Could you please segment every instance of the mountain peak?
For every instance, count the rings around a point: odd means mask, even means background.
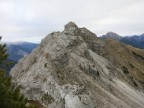
[[[118,34],[113,32],[109,32],[105,35],[113,36],[122,37]]]
[[[65,25],[64,33],[71,34],[69,35],[73,35],[77,34],[78,30],[78,26],[73,22],[70,22]]]
[[[108,32],[107,34],[102,36],[104,38],[110,38],[116,40],[120,40],[122,38],[119,34],[112,32]]]
[[[71,21],[65,25],[65,30],[68,30],[72,28],[74,29],[78,29],[78,26],[73,22]]]
[[[140,35],[140,36],[144,36],[144,33]]]
[[[67,23],[65,26],[65,28],[63,32],[66,34],[79,36],[86,37],[90,37],[93,38],[91,37],[95,38],[98,37],[96,35],[86,28],[85,27],[79,28],[75,23],[71,21],[72,22]]]

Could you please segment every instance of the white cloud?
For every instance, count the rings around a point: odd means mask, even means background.
[[[144,20],[143,22],[144,16],[144,0],[84,0],[49,0],[1,0],[0,3],[0,35],[4,36],[3,40],[6,41],[13,41],[17,40],[26,41],[39,41],[47,34],[53,31],[62,30],[63,30],[63,27],[67,22],[72,21],[76,22],[79,27],[84,26],[88,28],[94,32],[99,35],[105,34],[106,32],[111,31],[119,33],[121,35],[125,35],[140,34],[144,32]]]

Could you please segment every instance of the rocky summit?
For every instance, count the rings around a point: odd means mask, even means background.
[[[45,108],[144,108],[144,51],[120,43],[110,39],[98,39],[96,35],[87,29],[85,28],[79,28],[75,23],[71,22],[67,24],[66,23],[64,31],[60,32],[55,32],[51,33],[42,40],[40,45],[30,54],[21,59],[15,66],[10,73],[12,77],[13,81],[16,85],[20,85],[22,92],[31,102],[37,102]]]

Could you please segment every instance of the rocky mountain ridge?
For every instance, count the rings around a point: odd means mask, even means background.
[[[71,22],[67,24],[66,23],[64,31],[60,32],[55,32],[51,33],[42,40],[40,45],[29,55],[21,59],[11,71],[11,75],[15,84],[20,85],[23,93],[27,96],[29,100],[38,101],[43,105],[48,108],[144,108],[144,51],[134,48],[130,46],[126,46],[120,43],[113,40],[102,40],[98,39],[96,35],[87,29],[85,28],[79,28],[75,23]]]

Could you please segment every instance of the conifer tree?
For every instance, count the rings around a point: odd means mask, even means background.
[[[28,107],[27,103],[27,99],[20,93],[20,88],[18,87],[14,87],[12,86],[11,77],[6,75],[5,70],[1,69],[0,70],[0,108],[33,108],[30,104]],[[5,64],[5,60],[7,59],[8,55],[7,53],[6,55],[6,45],[4,44],[0,44],[0,64],[6,65],[8,64]],[[1,42],[1,38],[0,36],[0,40]]]

